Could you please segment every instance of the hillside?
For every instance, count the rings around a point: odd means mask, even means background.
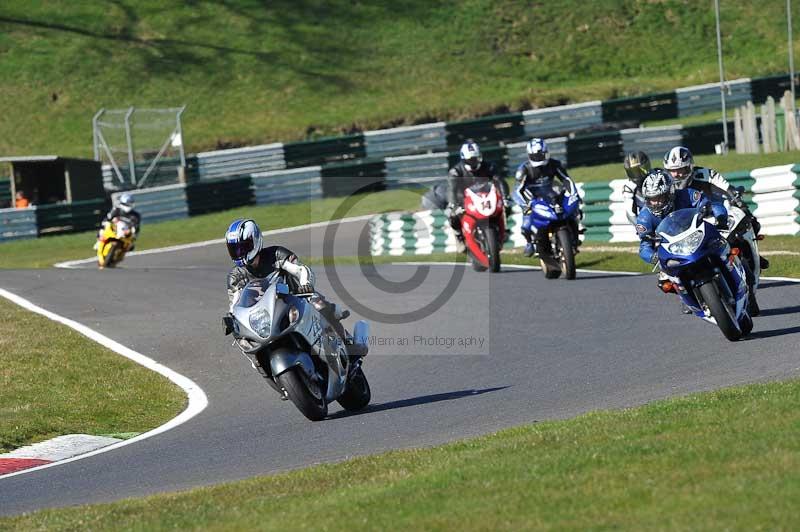
[[[91,156],[91,116],[100,108],[188,106],[183,122],[188,151],[282,140],[442,119],[455,119],[504,110],[623,96],[713,81],[718,78],[713,2],[669,0],[541,0],[534,3],[499,0],[440,1],[404,0],[385,2],[296,0],[217,2],[200,0],[166,3],[157,0],[90,2],[4,0],[0,8],[0,155],[53,153]],[[785,2],[759,7],[742,0],[723,2],[722,21],[728,78],[764,75],[787,71]]]

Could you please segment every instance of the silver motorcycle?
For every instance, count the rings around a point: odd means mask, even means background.
[[[239,349],[272,388],[280,394],[283,400],[290,400],[309,420],[318,421],[327,417],[329,402],[336,400],[345,410],[354,411],[365,408],[371,399],[370,387],[361,366],[362,358],[368,352],[369,324],[361,319],[355,324],[352,335],[342,328],[344,339],[320,310],[331,304],[314,294],[292,295],[286,280],[281,273],[275,272],[266,278],[250,281],[240,293],[229,314],[222,319],[225,334],[232,334]]]

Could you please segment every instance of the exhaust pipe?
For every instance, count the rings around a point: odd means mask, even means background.
[[[364,320],[358,320],[355,324],[353,330],[353,338],[354,344],[365,346],[369,345],[370,326],[368,322]]]

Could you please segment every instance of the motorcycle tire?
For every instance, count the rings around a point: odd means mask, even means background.
[[[307,380],[301,368],[295,367],[277,376],[277,379],[280,385],[286,392],[289,399],[305,417],[312,421],[321,421],[327,416],[328,408],[322,390],[318,390],[318,394],[314,394],[309,388],[309,386],[317,386]]]
[[[361,410],[367,406],[371,399],[371,392],[369,384],[363,370],[359,367],[350,378],[347,384],[345,391],[337,400],[344,409],[350,411],[356,411]]]
[[[566,227],[562,227],[558,232],[557,236],[560,249],[561,261],[561,270],[567,280],[574,280],[576,277],[576,272],[575,259],[573,245],[573,239],[570,230]]]
[[[485,266],[479,261],[477,259],[468,248],[468,252],[470,257],[473,270],[477,272],[483,272],[487,270],[487,267]],[[485,251],[486,249],[484,237],[482,230],[478,229],[475,233],[475,238],[479,246]]]
[[[739,323],[742,334],[743,337],[751,333],[754,325],[752,318],[747,314],[745,314]]]
[[[549,268],[547,264],[546,264],[544,260],[540,259],[540,264],[542,271],[547,279],[557,279],[562,274],[561,270],[557,269]]]
[[[120,244],[116,241],[109,244],[108,252],[107,252],[104,258],[103,267],[112,267],[114,264],[114,258],[117,252],[117,250]]]
[[[489,270],[494,273],[499,272],[501,264],[500,255],[500,248],[498,232],[495,227],[489,227],[484,232],[486,246],[486,253],[489,260]]]
[[[699,292],[702,300],[705,304],[725,337],[731,341],[737,341],[742,337],[743,333],[738,324],[735,318],[735,311],[729,308],[729,305],[724,302],[721,293],[722,291],[718,285],[722,281],[715,279],[710,282],[704,284],[699,287]]]

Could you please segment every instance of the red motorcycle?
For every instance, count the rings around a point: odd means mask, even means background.
[[[465,245],[471,257],[474,270],[496,272],[500,271],[500,251],[506,236],[505,206],[500,188],[491,181],[477,183],[465,189],[464,194],[464,210],[461,222],[462,231],[465,241]]]

